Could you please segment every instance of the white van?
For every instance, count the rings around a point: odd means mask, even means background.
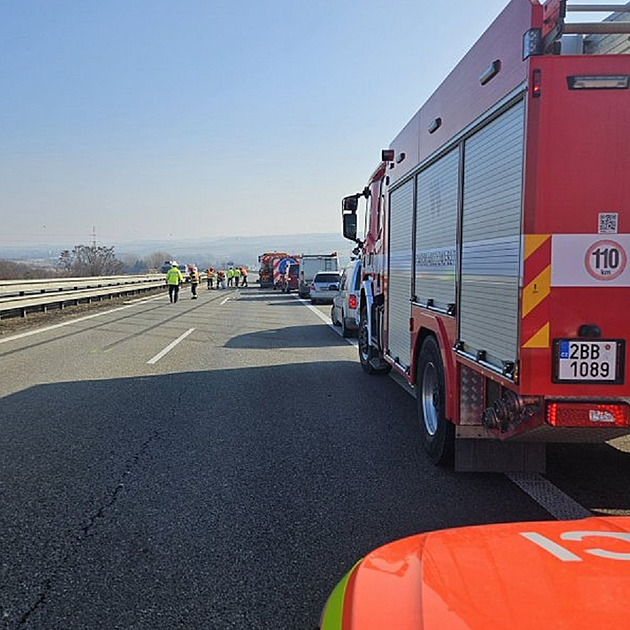
[[[307,254],[300,256],[299,279],[298,293],[301,298],[310,298],[310,287],[315,276],[320,271],[339,271],[339,259],[337,253],[334,252],[327,255]]]

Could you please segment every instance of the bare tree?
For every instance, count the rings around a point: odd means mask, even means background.
[[[174,258],[171,254],[163,251],[156,251],[146,256],[144,260],[148,269],[155,269],[159,270],[166,261],[170,261]]]
[[[101,276],[120,274],[124,267],[124,263],[116,258],[113,247],[80,245],[76,245],[72,251],[66,250],[62,251],[59,258],[58,266],[65,272],[71,275],[81,276]]]
[[[0,259],[0,280],[17,279],[48,278],[56,276],[57,272],[53,269],[22,263],[12,261],[4,259]]]
[[[148,273],[148,270],[146,262],[144,259],[140,259],[135,256],[131,255],[122,255],[123,271],[124,274],[133,274],[135,275]]]

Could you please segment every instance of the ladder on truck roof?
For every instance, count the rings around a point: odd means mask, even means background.
[[[630,3],[625,5],[594,5],[590,4],[580,5],[565,5],[568,12],[611,12],[613,15],[601,22],[579,23],[564,23],[563,34],[630,34],[630,22],[627,21],[630,17],[623,14],[630,14]]]
[[[598,5],[594,4],[569,4],[567,0],[548,0],[543,4],[544,16],[543,28],[528,32],[525,43],[524,57],[539,54],[560,54],[564,52],[564,47],[560,41],[563,36],[569,36],[580,40],[579,50],[574,44],[570,49],[570,54],[594,53],[601,54],[608,52],[623,53],[630,53],[630,38],[621,36],[630,34],[630,3]],[[610,16],[599,22],[565,22],[566,12],[611,12]]]

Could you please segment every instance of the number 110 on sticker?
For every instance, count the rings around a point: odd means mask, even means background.
[[[611,240],[600,240],[589,247],[584,260],[586,269],[590,275],[598,280],[606,282],[616,279],[622,274],[626,267],[627,263],[627,256],[623,247],[615,241]]]

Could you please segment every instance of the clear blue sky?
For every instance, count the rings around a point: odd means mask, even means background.
[[[36,243],[88,243],[95,225],[100,244],[146,239],[330,232],[340,231],[340,198],[362,187],[386,146],[504,7],[508,0],[429,2],[425,0],[110,0],[0,0],[0,74],[3,86],[0,113],[0,258],[3,246]]]

